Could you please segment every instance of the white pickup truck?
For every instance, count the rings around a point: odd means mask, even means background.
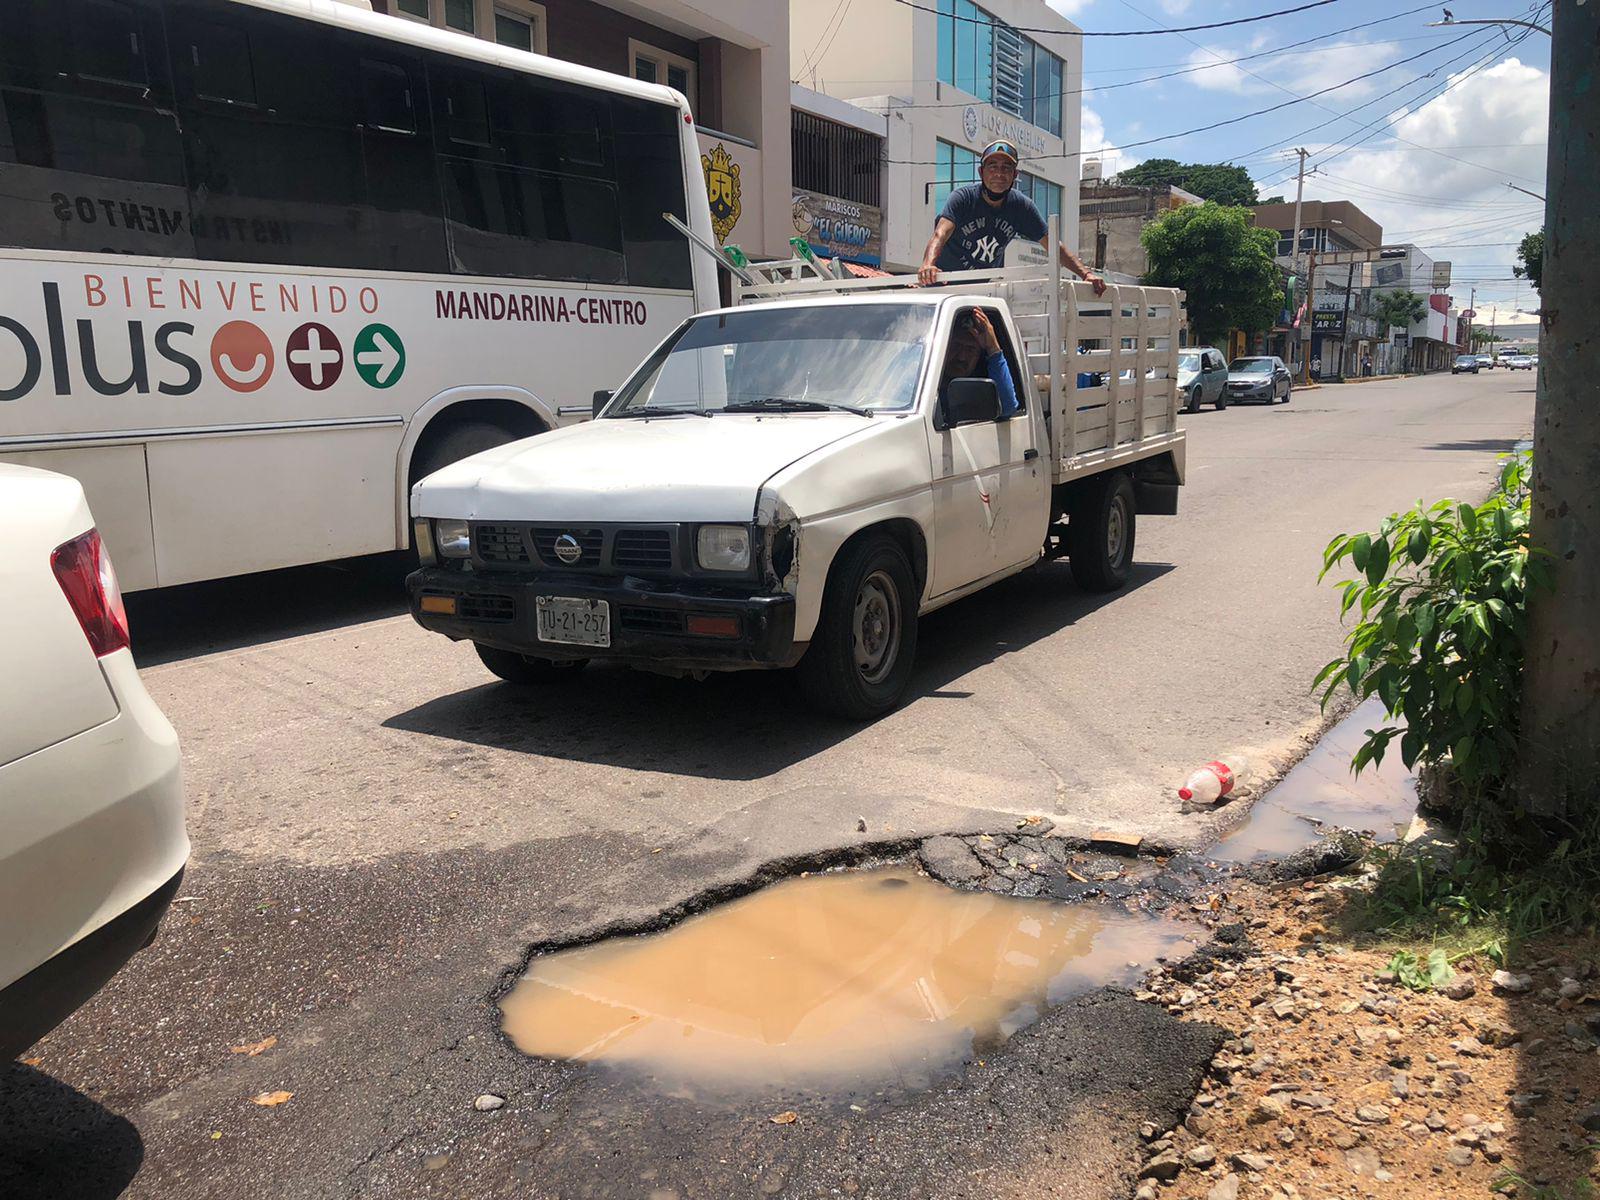
[[[410,496],[421,569],[407,578],[412,614],[423,627],[474,644],[488,670],[515,684],[555,684],[595,658],[676,674],[796,666],[805,694],[820,707],[856,720],[888,712],[905,694],[914,668],[918,617],[1049,558],[1067,557],[1080,587],[1111,591],[1129,578],[1137,515],[1174,513],[1184,473],[1184,436],[1176,424],[1181,291],[1114,285],[1103,296],[1047,267],[950,275],[944,287],[918,288],[906,277],[755,284],[741,290],[740,304],[687,319],[611,394],[596,394],[594,421],[485,451],[421,479]],[[1003,413],[1005,392],[981,365],[954,379],[945,367],[975,308],[988,314],[1021,408]]]

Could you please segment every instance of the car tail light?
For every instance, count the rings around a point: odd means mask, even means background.
[[[130,646],[128,620],[114,569],[96,528],[57,547],[51,555],[52,569],[86,635],[95,655],[101,657]]]

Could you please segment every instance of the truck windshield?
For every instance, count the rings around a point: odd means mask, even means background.
[[[919,304],[799,305],[713,314],[692,319],[647,361],[606,412],[608,419],[674,412],[782,411],[824,411],[833,407],[872,411],[902,411],[912,408],[934,308]]]

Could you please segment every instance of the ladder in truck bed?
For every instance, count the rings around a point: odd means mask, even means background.
[[[1023,341],[1021,352],[1049,425],[1057,481],[1154,454],[1183,439],[1177,425],[1177,360],[1186,319],[1182,290],[1111,283],[1099,298],[1088,283],[1065,279],[1056,248],[1056,221],[1051,221],[1048,263],[995,270],[942,273],[937,295],[980,296],[1005,300]],[[915,274],[857,279],[805,274],[786,262],[776,271],[746,280],[735,277],[735,304],[831,295],[861,297],[919,289]]]

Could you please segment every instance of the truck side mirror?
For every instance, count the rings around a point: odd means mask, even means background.
[[[595,390],[592,397],[592,416],[597,418],[614,394],[611,390]]]
[[[1000,410],[998,388],[992,379],[958,378],[949,382],[943,406],[944,426],[948,428],[977,423],[991,423],[999,420]]]

